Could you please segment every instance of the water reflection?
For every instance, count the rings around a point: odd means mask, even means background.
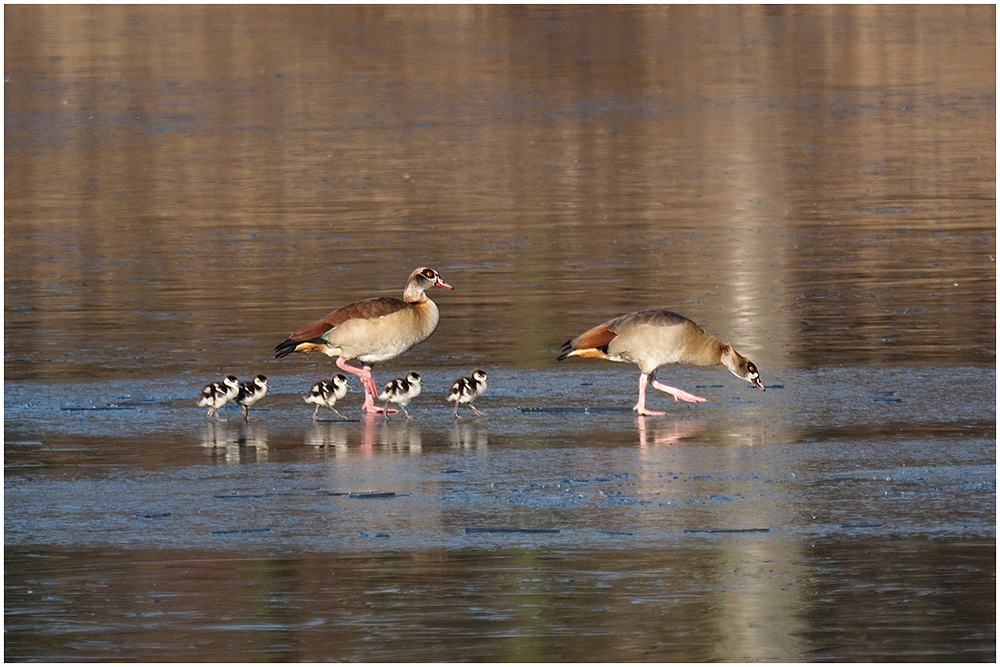
[[[358,422],[313,422],[307,429],[305,444],[312,447],[324,449],[324,455],[341,457],[352,454],[364,458],[369,458],[383,454],[419,454],[422,450],[422,438],[421,429],[416,420],[398,419],[386,419],[384,415],[363,413],[361,417],[359,426]]]
[[[255,463],[267,461],[268,456],[268,429],[265,423],[227,422],[213,422],[207,423],[202,427],[200,445],[211,452],[213,458],[221,457],[227,463]]]
[[[5,658],[19,660],[72,653],[77,659],[156,661],[167,645],[174,659],[204,661],[464,661],[589,662],[599,656],[609,662],[806,661],[990,661],[995,652],[991,633],[976,633],[993,614],[995,595],[988,581],[996,548],[958,543],[877,540],[865,545],[816,541],[806,559],[773,545],[762,551],[735,538],[709,542],[612,551],[525,549],[420,550],[361,556],[332,552],[246,557],[215,551],[139,550],[123,561],[121,553],[8,548],[7,564],[19,573],[16,582],[5,581],[5,606],[21,611],[5,619]],[[925,632],[915,632],[912,622],[934,618]],[[865,586],[857,585],[858,572],[867,573]]]
[[[803,635],[810,625],[801,612],[811,598],[806,580],[809,570],[797,545],[754,542],[734,542],[718,554],[717,573],[730,572],[734,578],[745,579],[740,587],[722,587],[715,589],[711,595],[715,611],[711,622],[719,639],[713,650],[715,659],[725,661],[741,655],[750,661],[764,661],[783,660],[782,656],[801,656],[807,653],[808,642]]]
[[[420,427],[411,419],[399,420],[387,420],[383,417],[378,427],[378,440],[381,450],[388,453],[420,454],[422,447],[422,441]]]
[[[639,436],[639,445],[643,450],[651,444],[658,445],[668,445],[677,444],[687,438],[691,438],[705,431],[708,427],[706,419],[673,419],[668,417],[664,419],[649,419],[649,426],[647,426],[647,417],[637,414],[635,421]],[[648,438],[650,432],[652,436],[652,444]]]
[[[461,450],[476,450],[482,452],[488,450],[488,428],[479,420],[461,420],[455,419],[451,425],[449,433],[449,439],[452,447]]]
[[[346,455],[348,451],[348,428],[343,423],[330,421],[313,421],[307,429],[305,444],[312,447],[324,449],[324,455],[341,456]]]
[[[8,8],[5,101],[5,288],[6,378],[25,379],[163,374],[269,364],[274,342],[322,307],[384,292],[394,296],[416,253],[447,272],[457,291],[442,307],[439,331],[411,354],[465,368],[484,359],[501,366],[548,364],[555,346],[601,317],[658,306],[679,310],[745,352],[765,371],[787,365],[880,364],[909,359],[957,364],[993,364],[995,357],[995,154],[968,148],[995,145],[994,7],[934,7],[818,8],[711,7],[696,11],[650,6],[612,8],[410,8],[401,19],[374,18],[366,7],[244,8],[237,21],[226,8],[22,6]],[[158,339],[155,355],[141,340]]]
[[[429,427],[421,424],[418,420],[385,419],[383,415],[363,414],[359,423],[313,423],[308,426],[305,439],[305,445],[325,450],[325,454],[337,457],[352,455],[364,458],[395,454],[417,455],[424,451],[424,429]],[[485,451],[488,447],[488,429],[482,424],[469,420],[453,420],[447,431],[447,441],[454,449]],[[432,429],[435,442],[439,434],[436,426]]]

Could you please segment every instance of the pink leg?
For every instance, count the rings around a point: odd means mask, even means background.
[[[640,415],[656,416],[667,414],[664,412],[647,410],[645,406],[646,394],[646,388],[648,377],[645,373],[640,374],[638,403],[632,408]]]
[[[699,402],[706,402],[708,399],[688,393],[680,389],[668,386],[661,383],[655,378],[655,374],[651,374],[651,382],[653,387],[659,390],[672,395],[676,401],[680,400],[682,401],[698,403]]]
[[[367,412],[372,413],[383,412],[383,409],[375,404],[375,399],[378,393],[377,388],[373,379],[370,366],[365,365],[361,370],[347,364],[343,358],[337,357],[336,364],[340,369],[357,376],[361,379],[365,392],[365,399],[362,409]],[[390,409],[389,412],[398,412],[394,409]]]

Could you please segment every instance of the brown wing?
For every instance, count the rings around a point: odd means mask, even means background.
[[[377,319],[406,308],[408,304],[400,299],[389,297],[378,297],[357,302],[333,311],[321,320],[312,323],[291,335],[289,339],[293,341],[310,341],[320,338],[336,327],[351,319]]]
[[[606,352],[607,347],[617,334],[609,328],[613,321],[602,324],[589,330],[565,343],[562,349],[562,353],[557,360],[562,360],[568,357],[575,350],[600,349]]]
[[[610,323],[606,323],[588,330],[571,341],[571,347],[578,349],[582,349],[601,348],[607,346],[618,335],[609,327]]]

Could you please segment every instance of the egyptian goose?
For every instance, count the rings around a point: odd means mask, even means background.
[[[405,406],[421,393],[421,374],[411,371],[401,378],[396,378],[385,384],[382,391],[378,396],[378,400],[383,401],[385,405],[386,414],[388,417],[388,403],[394,403],[400,406],[408,420],[410,416]]]
[[[676,401],[703,402],[707,399],[661,383],[655,379],[655,370],[668,363],[682,363],[703,366],[722,364],[734,374],[764,391],[756,366],[727,344],[722,343],[689,319],[670,311],[655,309],[626,314],[593,328],[567,342],[558,361],[574,356],[635,363],[641,370],[638,401],[633,409],[640,415],[662,415],[666,413],[645,409],[646,381],[650,380],[653,387],[672,395]]]
[[[484,416],[484,413],[475,408],[472,403],[477,397],[485,393],[487,386],[487,373],[480,369],[476,369],[471,376],[458,378],[452,385],[447,395],[447,402],[455,402],[454,417],[459,418],[458,409],[460,405],[467,404],[479,416]]]
[[[266,376],[258,374],[249,382],[241,383],[235,401],[241,408],[244,421],[250,421],[249,409],[252,405],[265,396],[268,390],[268,381]]]
[[[342,370],[360,377],[365,390],[364,410],[368,412],[380,412],[384,409],[376,405],[375,400],[379,392],[372,377],[371,369],[374,364],[396,358],[414,345],[427,339],[436,329],[439,319],[438,307],[424,292],[433,286],[451,290],[452,286],[443,281],[440,275],[433,269],[422,267],[412,272],[405,287],[402,299],[379,297],[356,302],[334,311],[321,320],[311,323],[275,347],[276,358],[282,358],[293,352],[307,353],[316,350],[336,359],[337,366]],[[357,358],[363,365],[361,370],[345,362]]]
[[[229,421],[219,416],[218,409],[220,408],[238,395],[240,387],[239,379],[236,376],[230,375],[224,378],[222,382],[216,382],[205,386],[201,393],[201,397],[199,402],[199,406],[209,408],[207,415],[210,418],[215,416],[217,421]]]
[[[328,381],[322,380],[315,383],[303,398],[306,403],[316,405],[313,416],[313,421],[319,421],[318,414],[320,407],[327,407],[344,420],[348,419],[334,408],[336,402],[346,395],[348,388],[348,378],[342,374],[336,374]]]

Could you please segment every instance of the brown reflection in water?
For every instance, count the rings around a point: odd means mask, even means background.
[[[672,306],[753,355],[760,368],[856,363],[995,363],[995,7],[367,7],[29,6],[5,6],[5,372],[8,379],[165,375],[272,363],[270,349],[297,324],[357,298],[397,292],[415,264],[434,264],[457,289],[441,299],[442,327],[412,358],[450,363],[544,364],[564,338],[592,321],[644,307]]]
[[[711,427],[705,419],[651,419],[635,417],[640,443],[640,467],[636,483],[638,492],[677,513],[685,505],[690,513],[681,522],[687,532],[721,535],[729,531],[742,537],[770,534],[774,528],[802,522],[802,508],[783,497],[765,497],[753,488],[759,472],[747,466],[745,446],[714,447],[709,455],[697,443]],[[738,539],[712,555],[712,570],[723,580],[731,576],[740,584],[721,585],[707,592],[712,611],[706,619],[716,637],[710,659],[725,660],[787,659],[808,654],[809,646],[802,638],[809,625],[799,612],[808,604],[809,591],[801,586],[787,583],[806,577],[804,559],[810,548],[804,543],[776,543],[772,540]],[[681,478],[677,471],[690,470],[697,460],[707,460],[712,474],[698,475],[701,487],[696,495],[665,482],[665,478]],[[744,441],[744,445],[761,445],[761,434],[728,434],[729,443]],[[753,497],[753,502],[732,504],[731,500]],[[657,518],[664,524],[672,521],[661,516]],[[722,501],[709,503],[706,498]]]
[[[492,551],[426,551],[368,556],[305,554],[294,557],[258,557],[237,553],[135,552],[124,562],[117,554],[8,550],[5,606],[25,611],[5,619],[5,657],[16,660],[71,655],[78,659],[161,660],[165,649],[177,660],[409,660],[622,661],[954,659],[989,660],[994,641],[975,632],[994,607],[993,587],[983,585],[983,575],[993,570],[994,546],[918,541],[860,546],[816,543],[804,559],[784,552],[781,543],[756,538],[734,548],[731,540],[692,547],[564,553],[533,549]],[[948,631],[907,631],[906,618],[936,617]],[[886,562],[882,550],[890,549],[900,557]]]

